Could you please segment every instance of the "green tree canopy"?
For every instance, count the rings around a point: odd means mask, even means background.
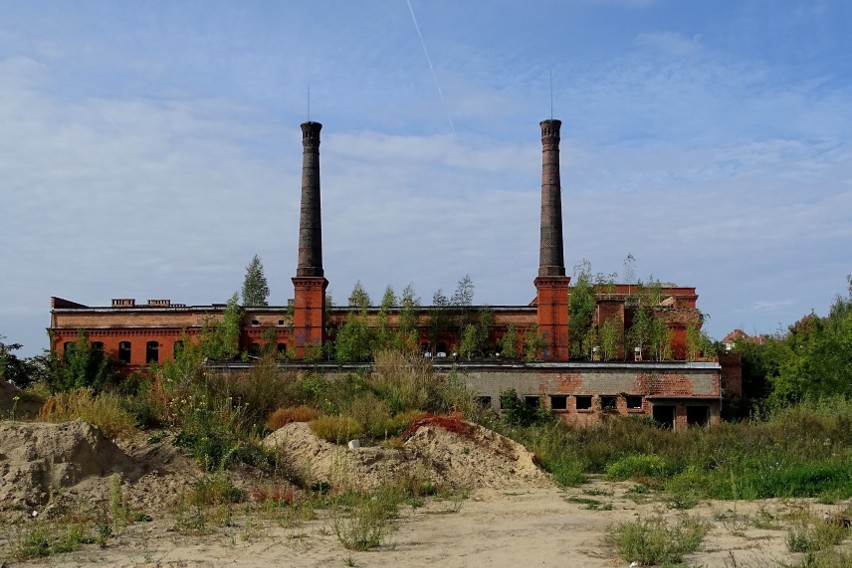
[[[244,281],[242,288],[242,302],[244,306],[268,306],[269,289],[261,261],[258,255],[254,255],[246,270]]]

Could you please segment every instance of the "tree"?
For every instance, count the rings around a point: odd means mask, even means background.
[[[518,356],[518,337],[515,325],[510,323],[507,327],[507,329],[500,341],[501,355],[508,359],[516,359]]]
[[[616,358],[618,356],[619,348],[623,339],[623,327],[618,320],[612,319],[608,319],[602,325],[599,333],[599,337],[603,360],[606,361]]]
[[[32,363],[29,359],[21,359],[13,352],[20,349],[22,345],[18,343],[5,343],[3,335],[0,335],[0,381],[4,381],[12,382],[19,387],[23,388],[31,383],[35,374],[35,370]]]
[[[420,299],[416,295],[413,285],[410,282],[403,291],[398,319],[397,333],[394,343],[397,348],[409,351],[413,353],[417,351],[419,337],[418,332]]]
[[[242,301],[244,306],[268,306],[267,300],[270,292],[268,286],[261,261],[257,254],[255,255],[247,267],[242,290]]]
[[[68,345],[62,354],[51,353],[49,357],[49,368],[46,378],[47,383],[52,392],[68,391],[84,387],[90,388],[97,393],[115,378],[115,373],[102,349],[96,348],[89,343],[87,330],[79,329],[76,342]]]
[[[450,329],[452,322],[451,306],[450,299],[445,296],[440,288],[433,294],[432,305],[428,312],[428,316],[426,324],[429,332],[429,336],[432,350],[436,350],[438,342]]]
[[[784,403],[796,402],[809,398],[815,399],[836,396],[852,397],[852,301],[852,279],[850,279],[848,297],[837,296],[826,317],[820,317],[812,313],[792,325],[784,341],[786,356],[782,356],[777,375],[771,378],[774,390],[772,396],[776,401]]]
[[[390,349],[394,347],[395,337],[390,325],[390,312],[393,307],[397,305],[397,298],[392,286],[388,285],[385,289],[376,319],[376,326],[374,351]]]
[[[589,344],[589,334],[593,326],[593,318],[596,308],[596,296],[591,277],[591,263],[585,259],[574,270],[574,285],[569,297],[569,330],[571,358],[585,358],[589,356],[590,351],[593,346]]]
[[[469,274],[466,274],[458,283],[455,291],[450,301],[451,305],[455,307],[471,307],[473,300],[475,286]]]
[[[351,293],[348,299],[348,306],[356,308],[363,310],[366,310],[371,304],[371,300],[369,295],[359,279],[355,284]]]
[[[200,343],[200,349],[203,356],[213,360],[233,359],[239,354],[239,343],[241,327],[242,312],[238,303],[239,295],[235,292],[226,305],[221,321],[209,317],[203,324]]]
[[[544,332],[540,330],[538,324],[533,324],[525,331],[524,338],[524,351],[525,359],[529,361],[538,360],[542,358],[547,347],[547,339]]]

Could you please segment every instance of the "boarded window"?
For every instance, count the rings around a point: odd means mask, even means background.
[[[146,363],[157,363],[159,360],[159,345],[157,341],[150,341],[146,343]]]
[[[550,404],[552,410],[567,410],[567,395],[550,395]]]
[[[642,409],[642,396],[628,395],[626,398],[626,405],[628,409],[634,410],[638,410]]]
[[[576,395],[575,400],[576,410],[588,410],[592,408],[592,397],[589,395]]]
[[[131,343],[128,341],[123,341],[119,343],[119,348],[118,357],[120,361],[129,364],[131,360]]]

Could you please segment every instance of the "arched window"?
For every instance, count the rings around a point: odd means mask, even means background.
[[[128,341],[121,341],[119,345],[118,357],[121,362],[129,364],[131,360],[131,343]]]
[[[159,345],[157,341],[150,341],[146,343],[146,363],[157,363],[159,359]]]
[[[278,343],[277,345],[277,349],[279,354],[286,354],[287,346],[285,343]]]
[[[184,347],[184,343],[182,340],[178,340],[174,342],[173,351],[173,357],[177,358],[178,355],[183,351]]]
[[[253,342],[249,345],[249,355],[253,356],[257,356],[260,354],[261,346],[259,343]]]
[[[69,355],[72,350],[73,350],[74,346],[74,342],[64,342],[63,347],[63,352],[64,354]]]

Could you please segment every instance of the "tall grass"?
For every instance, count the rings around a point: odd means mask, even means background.
[[[125,402],[123,398],[113,393],[103,392],[96,394],[89,388],[80,388],[67,392],[57,393],[46,400],[38,416],[39,420],[47,422],[64,422],[79,419],[96,425],[107,438],[114,439],[128,436],[136,430],[134,416],[125,409]]]
[[[852,497],[852,469],[848,465],[852,460],[852,402],[841,398],[820,402],[804,403],[796,407],[775,409],[761,417],[738,423],[722,423],[709,428],[689,428],[676,431],[664,430],[632,417],[615,417],[591,427],[574,427],[562,423],[519,428],[497,423],[502,432],[528,446],[547,469],[555,473],[570,465],[587,473],[605,473],[614,478],[633,478],[693,498],[721,498],[818,497],[824,495],[839,498]]]

